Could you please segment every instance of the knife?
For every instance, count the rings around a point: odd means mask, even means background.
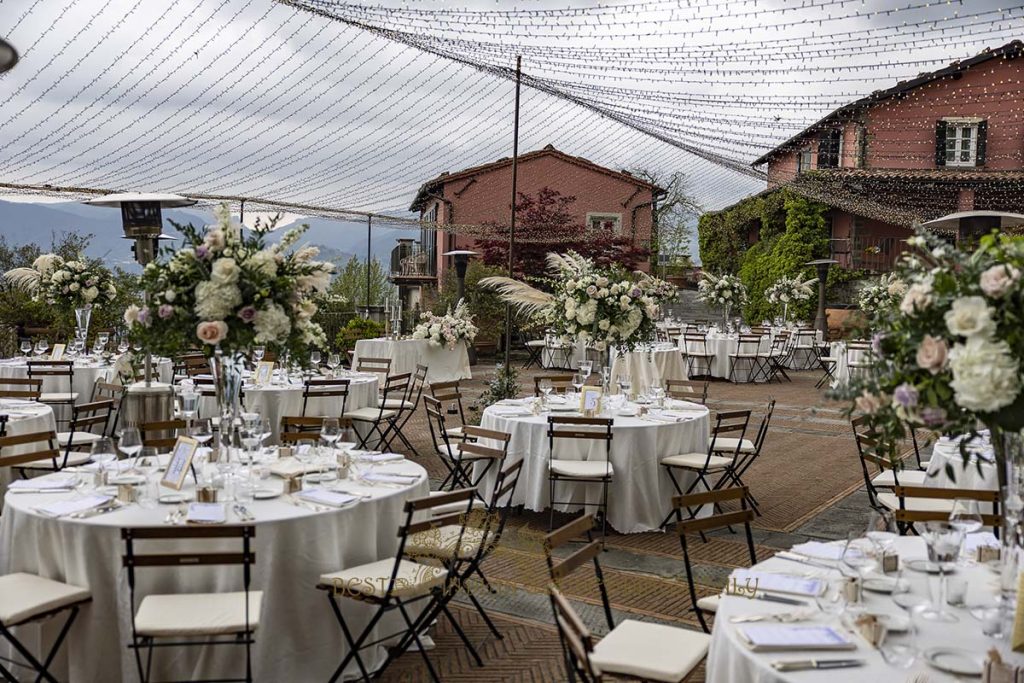
[[[819,669],[826,669],[849,668],[863,666],[865,662],[859,659],[829,659],[819,660],[813,659],[811,660],[783,661],[776,661],[771,663],[772,668],[781,672],[797,671]]]
[[[790,605],[809,606],[807,602],[800,600],[767,593],[758,593],[752,597],[755,599]]]

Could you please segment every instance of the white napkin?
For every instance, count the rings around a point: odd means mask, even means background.
[[[403,455],[395,453],[378,453],[364,456],[360,459],[373,463],[399,462],[405,460]]]
[[[706,411],[706,407],[699,404],[682,400],[670,400],[666,402],[666,407],[673,410],[685,412],[698,412],[702,413]]]
[[[791,552],[799,554],[811,558],[830,560],[841,560],[844,549],[844,545],[840,544],[825,543],[814,541],[807,542],[795,545],[791,548]]]
[[[306,489],[297,494],[300,498],[314,503],[336,507],[341,507],[357,500],[357,497],[349,494],[327,490],[319,488]]]
[[[269,470],[271,474],[286,479],[290,478],[321,469],[319,465],[302,463],[294,458],[285,458],[277,461],[270,465]]]
[[[364,481],[399,484],[408,485],[414,483],[419,480],[419,475],[415,475],[395,473],[370,473],[363,476]]]
[[[189,504],[186,520],[188,522],[200,524],[221,524],[226,522],[226,511],[224,503],[208,503],[194,502]]]
[[[71,500],[67,500],[57,501],[36,507],[35,510],[41,514],[51,517],[61,517],[103,506],[107,504],[113,499],[112,496],[97,494],[92,494]]]
[[[675,423],[684,421],[693,418],[691,414],[673,411],[664,411],[659,415],[649,414],[646,417],[651,420],[669,423]]]
[[[59,473],[31,479],[25,479],[13,481],[8,487],[9,490],[68,490],[72,489],[77,481],[77,476],[70,474],[61,474]]]
[[[503,406],[524,406],[532,403],[535,399],[531,397],[526,398],[510,399],[503,399],[497,402],[496,405]]]
[[[532,414],[532,412],[522,408],[510,407],[503,407],[499,406],[492,408],[492,412],[497,415],[504,417],[511,417],[528,416]]]
[[[964,555],[973,555],[978,547],[997,547],[1000,545],[999,541],[992,532],[985,531],[983,532],[971,533],[966,536],[964,542],[963,551]]]

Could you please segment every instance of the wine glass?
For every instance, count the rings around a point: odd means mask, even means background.
[[[947,581],[946,573],[954,567],[963,541],[963,531],[948,522],[936,521],[924,522],[921,534],[927,545],[929,562],[937,566],[939,573],[937,592],[931,605],[922,610],[921,617],[926,620],[951,623],[959,620],[957,616],[948,610],[946,603]]]
[[[312,351],[309,358],[312,368],[312,372],[316,372],[321,362],[321,353],[318,351]]]
[[[254,360],[257,364],[262,361],[265,354],[265,347],[261,345],[257,345],[252,348],[252,355]]]
[[[41,356],[48,350],[49,346],[47,339],[42,339],[36,342],[35,351],[36,356]]]
[[[20,349],[27,359],[32,354],[33,346],[32,342],[28,339],[24,339],[20,345]]]
[[[333,377],[337,368],[341,365],[340,355],[336,353],[330,353],[327,357],[326,365],[330,371],[330,376]]]
[[[630,398],[632,385],[630,376],[625,374],[620,374],[618,381],[621,391],[627,401]]]
[[[334,444],[340,439],[341,433],[338,418],[325,418],[322,423],[320,434],[321,440],[327,443],[329,447],[333,449]]]
[[[915,617],[920,618],[922,608],[918,607],[908,610],[908,621],[905,629],[892,630],[883,623],[881,636],[878,647],[881,655],[886,663],[899,669],[909,669],[914,665],[919,655],[918,641],[918,631]]]
[[[580,393],[585,381],[585,377],[580,373],[574,373],[571,382],[576,394]]]
[[[846,605],[843,587],[845,579],[841,580],[827,580],[824,592],[819,596],[815,598],[816,604],[823,613],[830,616],[839,616],[845,609]]]
[[[137,465],[137,455],[141,452],[143,445],[139,429],[135,427],[125,427],[118,431],[118,449],[124,454],[126,458],[136,458],[136,462],[133,463],[133,467]]]
[[[961,531],[966,542],[966,536],[983,528],[983,519],[978,501],[971,499],[955,499],[948,520],[951,525]],[[967,558],[960,557],[959,564],[963,565],[967,564]]]
[[[128,343],[127,339],[122,337],[118,344],[117,349],[120,354],[123,354],[128,351],[129,347],[129,343]]]
[[[105,471],[109,463],[117,461],[117,456],[113,441],[107,437],[102,437],[94,442],[91,448],[90,453],[91,460],[99,465],[100,471]]]
[[[99,332],[97,338],[97,340],[101,347],[105,347],[109,341],[109,332]]]
[[[891,549],[898,535],[894,517],[891,513],[874,510],[871,513],[865,535],[874,547],[879,560]]]
[[[593,361],[581,361],[579,364],[579,371],[580,375],[582,375],[584,382],[587,380],[592,373],[593,367]]]
[[[205,446],[213,437],[213,431],[210,419],[204,418],[196,421],[192,427],[190,436],[202,446]]]
[[[547,406],[549,397],[553,388],[551,381],[545,378],[540,380],[538,386],[543,398],[542,399],[543,405]]]

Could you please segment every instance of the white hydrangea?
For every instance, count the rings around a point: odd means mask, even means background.
[[[256,333],[256,341],[262,343],[284,343],[291,330],[291,322],[289,317],[282,307],[275,303],[267,303],[264,308],[257,311],[253,322],[253,326]]]
[[[951,386],[954,390],[956,403],[965,409],[983,412],[993,412],[1013,403],[1021,389],[1020,369],[1018,361],[1012,354],[1006,341],[992,341],[981,336],[970,336],[965,343],[955,345],[950,353],[949,364],[953,374]]]
[[[238,287],[233,285],[223,285],[210,281],[203,281],[196,286],[196,299],[195,312],[203,320],[222,320],[230,316],[234,309],[242,303],[242,296]]]

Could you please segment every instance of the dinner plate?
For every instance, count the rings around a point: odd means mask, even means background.
[[[940,568],[938,564],[925,559],[916,559],[905,562],[905,567],[911,570],[930,574],[936,574],[940,573]],[[954,569],[950,568],[946,573],[953,573]]]
[[[981,659],[976,653],[966,649],[951,647],[936,647],[924,651],[924,659],[928,664],[941,671],[957,675],[980,677],[983,672],[984,666]]]
[[[283,494],[283,489],[274,487],[259,487],[254,490],[253,497],[260,500],[276,498]]]
[[[898,583],[898,579],[890,577],[876,577],[874,578],[865,578],[862,583],[863,589],[870,592],[886,594],[891,594],[896,590]]]
[[[166,504],[177,504],[189,501],[191,496],[184,492],[167,492],[159,495],[158,499],[159,503]]]

